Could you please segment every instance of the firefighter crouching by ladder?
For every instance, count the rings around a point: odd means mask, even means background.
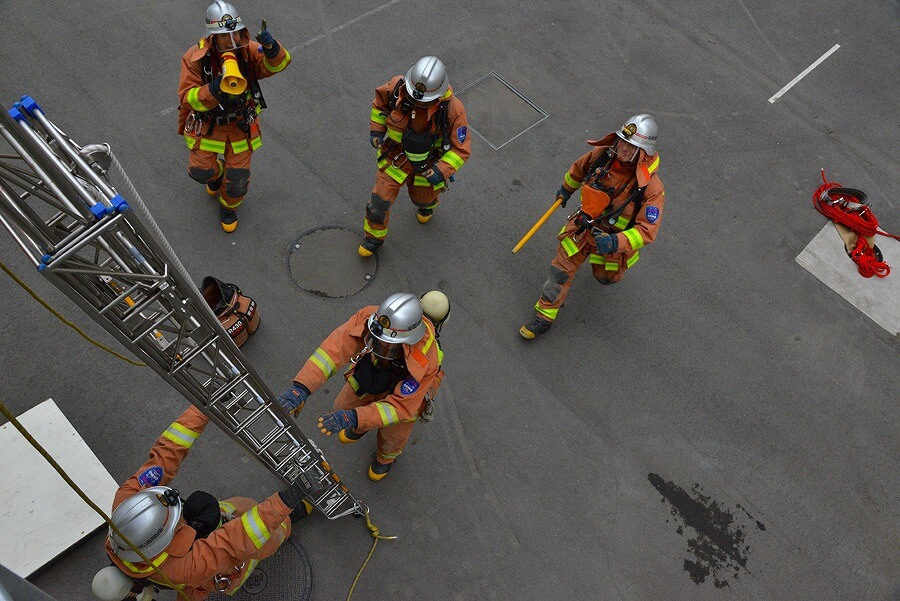
[[[401,188],[406,185],[411,200],[417,208],[417,220],[423,224],[430,220],[441,192],[447,189],[448,181],[470,156],[471,146],[465,110],[462,103],[452,92],[444,64],[435,56],[426,56],[417,61],[404,76],[399,75],[376,89],[370,117],[370,142],[377,151],[376,181],[366,208],[364,224],[365,237],[358,249],[359,256],[369,257],[383,244],[388,230],[389,212]]]
[[[585,260],[589,260],[595,279],[604,285],[617,283],[639,259],[639,250],[655,240],[663,212],[665,196],[664,188],[658,174],[659,156],[656,150],[657,126],[652,116],[642,114],[631,117],[620,130],[597,141],[587,142],[594,148],[574,162],[566,174],[557,195],[564,207],[575,190],[581,188],[581,208],[568,217],[568,221],[557,236],[560,241],[556,256],[551,263],[549,276],[534,307],[535,315],[531,323],[520,328],[519,333],[524,339],[533,339],[549,330],[570,289],[575,273]]]
[[[236,210],[245,197],[249,185],[251,156],[261,145],[259,114],[266,105],[257,81],[283,71],[291,62],[291,56],[263,25],[256,38],[260,45],[250,43],[249,33],[233,5],[217,0],[208,7],[206,17],[207,36],[189,49],[182,58],[178,91],[180,103],[178,133],[184,137],[190,152],[188,172],[191,178],[205,185],[208,194],[219,199],[221,226],[227,232],[233,232],[237,226]]]
[[[420,299],[409,293],[394,293],[379,306],[365,306],[325,339],[294,378],[292,386],[278,398],[282,406],[296,416],[302,408],[307,398],[343,366],[349,364],[344,376],[347,382],[334,400],[334,411],[318,419],[319,427],[326,434],[338,433],[341,442],[347,444],[356,442],[370,430],[377,429],[377,447],[368,470],[368,476],[373,482],[384,478],[405,446],[416,420],[429,421],[433,410],[433,400],[443,378],[443,355],[439,341],[440,330],[451,309],[447,297],[439,291],[430,291]]]
[[[103,601],[120,601],[122,589],[140,591],[150,583],[165,587],[171,582],[179,592],[178,599],[202,600],[214,592],[233,593],[244,583],[259,561],[271,556],[291,533],[291,522],[309,515],[313,506],[303,499],[310,492],[301,478],[282,492],[273,494],[260,504],[250,498],[236,497],[220,501],[205,491],[196,491],[184,500],[169,485],[193,445],[208,425],[208,418],[192,405],[163,432],[150,451],[149,459],[118,489],[114,497],[112,519],[118,528],[152,563],[156,569],[145,563],[131,547],[112,531],[106,541],[106,551],[119,572],[105,568],[94,578],[94,594]],[[168,584],[158,572],[168,578]]]

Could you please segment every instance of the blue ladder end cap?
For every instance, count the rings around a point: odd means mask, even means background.
[[[128,211],[130,207],[125,199],[119,194],[118,194],[110,201],[114,210],[120,212],[120,213]]]
[[[107,213],[107,208],[101,203],[97,203],[90,208],[90,212],[96,217],[98,221],[102,219]]]
[[[47,268],[47,264],[43,262],[37,266],[37,270],[40,272],[42,272]]]
[[[31,113],[36,110],[42,112],[43,111],[39,104],[31,97],[27,95],[23,95],[19,103],[15,104],[20,105],[28,112]]]
[[[26,121],[25,116],[18,110],[20,104],[16,103],[13,108],[9,109],[8,114],[14,119],[18,121]]]

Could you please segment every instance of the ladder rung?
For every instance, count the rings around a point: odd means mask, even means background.
[[[181,370],[186,366],[199,354],[206,350],[210,346],[218,341],[218,336],[214,334],[202,344],[196,347],[184,355],[176,367],[170,371],[170,374],[174,374]]]
[[[136,344],[138,340],[140,340],[158,328],[160,324],[161,324],[175,314],[175,310],[171,310],[160,318],[158,319],[141,333],[132,339],[132,343]]]

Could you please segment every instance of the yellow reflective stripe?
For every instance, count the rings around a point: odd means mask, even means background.
[[[438,344],[438,360],[439,366],[442,365],[444,354],[442,350]]]
[[[575,242],[568,236],[562,239],[561,244],[564,249],[569,257],[570,257],[578,253],[578,248]]]
[[[620,215],[615,224],[614,223],[614,227],[621,230],[627,227],[631,219],[624,216]]]
[[[570,187],[574,189],[578,189],[582,184],[574,179],[568,172],[566,172],[564,178],[566,184]]]
[[[235,154],[239,154],[245,152],[249,149],[249,143],[245,140],[241,140],[239,141],[232,141],[232,149]]]
[[[563,225],[558,234],[556,235],[558,236],[564,233],[565,229],[566,229],[566,225]]]
[[[631,267],[639,260],[640,256],[638,252],[635,252],[635,253],[631,258],[627,259],[626,264],[626,268],[630,268]]]
[[[404,152],[408,158],[412,161],[424,161],[428,159],[430,155],[430,152],[420,153],[412,153],[408,151],[404,150]]]
[[[277,73],[281,71],[288,65],[291,60],[290,54],[285,49],[285,57],[282,62],[277,65],[272,65],[268,62],[268,58],[264,56],[264,64],[270,73]]]
[[[187,145],[188,148],[192,150],[196,144],[197,142],[197,138],[186,135],[184,135],[185,141]]]
[[[387,130],[388,137],[392,140],[398,143],[402,143],[402,132],[398,130],[389,127]]]
[[[433,331],[431,326],[426,323],[426,331],[428,338],[422,350],[423,354],[427,354],[428,351],[435,340]]]
[[[320,347],[310,356],[309,360],[319,367],[320,369],[326,377],[326,379],[331,377],[337,370],[335,363],[328,354]]]
[[[258,564],[260,560],[254,559],[249,560],[248,568],[243,577],[240,583],[232,592],[226,593],[229,596],[231,596],[239,590],[244,584]]]
[[[199,150],[202,150],[212,152],[219,154],[224,154],[226,149],[226,142],[213,140],[205,138],[200,138]]]
[[[227,501],[220,501],[219,504],[220,510],[224,511],[227,514],[232,515],[236,510],[236,506],[231,503]]]
[[[539,303],[536,303],[534,307],[537,312],[542,315],[546,317],[550,320],[555,320],[558,314],[559,309],[557,308],[549,309],[551,308],[543,308],[539,306]]]
[[[137,567],[137,565],[120,558],[123,564],[131,571],[137,574],[145,574],[153,571],[153,567],[141,568]],[[152,566],[159,567],[168,557],[168,553],[164,552],[151,560]]]
[[[258,506],[254,506],[251,510],[242,515],[241,520],[244,530],[258,550],[267,542],[270,537],[270,532],[259,514]]]
[[[452,150],[450,150],[442,155],[441,160],[445,161],[455,169],[457,170],[461,168],[465,161],[465,160],[461,158],[459,154]]]
[[[355,393],[359,391],[359,384],[352,375],[347,378],[348,385],[349,384]]]
[[[592,253],[589,257],[589,262],[592,264],[596,264],[600,265],[605,263],[605,260],[602,255]]]
[[[644,241],[639,231],[633,227],[622,232],[628,240],[634,250],[641,249],[644,245]]]
[[[201,434],[188,428],[174,421],[162,435],[165,438],[179,445],[190,449],[194,443]]]
[[[619,266],[618,262],[606,262],[604,268],[607,271],[617,271],[619,270]]]
[[[436,190],[438,190],[446,186],[444,180],[438,184],[433,186],[425,177],[420,176],[416,175],[413,182],[414,186],[418,186],[427,187],[431,186]]]
[[[388,459],[396,459],[402,452],[402,450],[401,450],[394,453],[385,453],[381,455],[383,458]],[[414,420],[409,420],[412,421],[416,421]]]
[[[189,90],[186,97],[188,102],[193,109],[197,111],[204,112],[208,111],[207,107],[199,100],[199,94],[201,87],[194,87]]]
[[[401,422],[395,408],[390,403],[382,402],[376,402],[375,405],[378,410],[384,426],[395,424]]]
[[[387,228],[377,229],[366,219],[364,221],[364,230],[372,236],[380,239],[385,237],[387,233]]]
[[[380,110],[373,107],[371,110],[370,120],[376,124],[385,125],[386,123],[386,116],[383,115]]]
[[[648,168],[648,172],[651,174],[657,170],[659,166],[660,162],[660,159],[658,153],[655,159]]]
[[[251,148],[254,150],[258,149],[261,145],[262,144],[260,135],[250,140],[250,142]]]
[[[408,175],[402,170],[396,167],[392,164],[388,164],[384,169],[387,174],[398,183],[402,184],[406,179]]]

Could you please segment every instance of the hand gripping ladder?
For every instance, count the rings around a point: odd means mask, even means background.
[[[300,482],[307,491],[307,498],[330,519],[365,512],[362,504],[354,499],[314,443],[305,436],[277,402],[276,398],[232,341],[202,297],[107,144],[80,147],[48,119],[38,104],[27,95],[8,112],[0,111],[0,132],[15,154],[0,154],[0,222],[40,273],[285,483]],[[120,195],[112,181],[123,183],[127,196]]]

